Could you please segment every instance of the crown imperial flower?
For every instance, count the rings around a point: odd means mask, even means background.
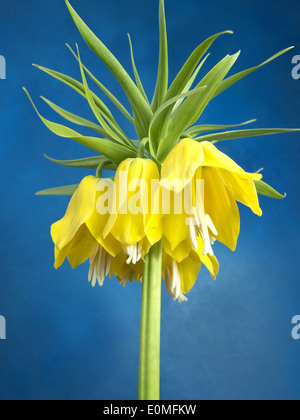
[[[191,54],[173,81],[169,81],[168,44],[164,0],[159,0],[159,59],[156,85],[151,99],[146,95],[135,62],[131,37],[129,43],[134,79],[130,76],[118,60],[85,23],[69,3],[65,0],[72,18],[85,42],[111,72],[125,93],[131,108],[127,109],[94,75],[82,62],[78,46],[75,50],[66,45],[78,64],[80,76],[78,80],[57,71],[40,66],[36,67],[69,87],[85,98],[93,116],[94,122],[64,109],[45,98],[43,100],[66,121],[80,127],[78,131],[66,125],[55,123],[41,115],[28,92],[24,89],[38,116],[48,129],[63,139],[71,139],[93,151],[94,156],[64,161],[46,157],[51,162],[65,166],[94,170],[96,174],[84,178],[79,185],[71,185],[40,191],[37,195],[65,195],[71,197],[65,216],[52,225],[51,233],[55,248],[55,268],[59,268],[67,258],[73,268],[89,259],[90,265],[88,278],[92,286],[102,285],[108,275],[116,277],[122,286],[135,280],[142,282],[139,399],[159,399],[159,363],[161,283],[163,277],[168,292],[174,299],[183,302],[187,300],[186,295],[195,284],[200,268],[204,263],[214,280],[219,272],[219,264],[214,252],[213,244],[218,241],[235,251],[240,229],[238,202],[247,206],[258,216],[262,215],[257,194],[279,199],[285,197],[263,181],[261,174],[246,172],[216,147],[219,142],[265,135],[293,132],[300,130],[279,128],[263,129],[244,128],[255,120],[230,125],[210,124],[198,124],[206,107],[220,94],[245,77],[287,52],[293,47],[281,51],[255,67],[228,76],[240,54],[227,55],[203,76],[198,77],[209,55],[208,50],[214,42],[232,31],[225,31],[214,35],[202,42]],[[137,136],[134,140],[126,134],[109,108],[98,95],[90,89],[88,80],[92,81],[134,127]],[[169,193],[169,211],[165,211],[164,193]],[[102,174],[105,169],[115,172],[111,180]],[[86,128],[89,134],[81,134]]]

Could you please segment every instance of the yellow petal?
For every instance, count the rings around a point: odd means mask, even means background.
[[[180,263],[178,265],[178,269],[180,274],[181,282],[181,292],[184,294],[188,293],[194,285],[196,281],[201,267],[201,263],[197,255],[194,251],[192,251],[189,257],[184,260]]]
[[[121,250],[121,246],[119,242],[109,233],[105,239],[103,237],[103,232],[107,222],[110,216],[109,212],[111,209],[110,207],[113,200],[113,186],[110,180],[101,179],[98,184],[98,190],[101,183],[101,191],[97,191],[96,198],[96,204],[93,212],[90,217],[86,222],[88,228],[93,236],[111,256],[116,256]],[[103,213],[107,210],[106,214]],[[103,208],[104,204],[106,208]],[[103,202],[105,199],[105,203]]]
[[[224,170],[220,170],[221,175],[227,187],[230,191],[234,199],[239,202],[249,207],[253,212],[259,216],[262,216],[262,211],[259,205],[258,194],[253,180],[243,178],[240,174],[235,173]]]
[[[92,236],[91,235],[85,225],[82,225],[77,232],[72,240],[64,247],[60,250],[58,250],[56,246],[55,249],[55,262],[54,266],[57,270],[64,262],[66,257],[69,256],[73,248],[75,247],[75,248],[83,241],[84,241],[86,245],[86,239],[90,238]],[[89,254],[86,259],[88,258],[90,254]],[[94,238],[93,240],[93,245],[94,243]]]
[[[125,247],[130,246],[144,240],[145,244],[148,242],[152,245],[158,241],[162,235],[162,226],[160,214],[152,215],[151,210],[151,184],[153,180],[159,179],[159,174],[158,169],[155,163],[149,159],[144,159],[139,158],[135,159],[128,159],[120,164],[117,171],[115,179],[116,191],[115,197],[116,203],[114,207],[117,213],[110,215],[104,230],[103,235],[104,239],[110,234]]]
[[[164,235],[168,241],[172,251],[176,249],[180,244],[190,237],[189,234],[188,220],[191,216],[185,213],[182,190],[181,192],[177,193],[173,191],[169,191],[170,201],[170,205],[169,209],[164,209],[171,214],[164,214],[162,219],[163,225],[163,231]],[[181,201],[181,206],[175,204],[173,203],[180,203]],[[163,189],[164,192],[169,190]]]
[[[58,250],[55,246],[54,249],[54,255],[55,261],[54,265],[55,269],[57,269],[62,266],[68,253],[72,246],[72,242],[69,243],[69,244],[65,246],[62,250]]]
[[[237,241],[240,229],[240,220],[239,211],[236,202],[229,191],[226,187],[222,178],[218,170],[211,167],[209,168],[203,168],[204,190],[204,201],[205,211],[211,218],[218,233],[216,239],[224,244],[234,251],[236,249]]]
[[[168,189],[171,189],[177,192],[184,188],[186,181],[192,179],[198,167],[202,165],[204,157],[203,149],[200,143],[190,139],[184,139],[177,144],[167,157],[162,166],[161,173],[161,185]],[[174,184],[174,180],[178,181],[178,183]]]
[[[142,178],[145,182],[141,186],[141,202],[143,207],[144,223],[144,227],[145,233],[150,244],[153,245],[161,239],[163,230],[162,221],[162,216],[159,210],[160,202],[160,194],[161,190],[159,186],[159,181],[160,177],[158,168],[154,162],[148,159],[143,159],[143,171]]]
[[[263,175],[255,173],[250,173],[246,172],[230,158],[225,154],[220,151],[210,142],[205,141],[200,143],[203,149],[204,154],[203,167],[213,167],[230,171],[242,175],[245,179],[260,180]]]
[[[65,215],[61,220],[53,224],[51,228],[51,233],[53,241],[57,249],[61,250],[72,240],[79,229],[90,217],[94,210],[97,185],[98,180],[94,177],[90,176],[83,179],[71,199]]]
[[[67,257],[72,268],[74,269],[78,266],[86,261],[90,257],[95,245],[95,240],[87,228],[83,225],[81,234],[79,235],[77,234],[73,241],[73,245],[67,256]],[[84,226],[84,231],[83,229]]]
[[[164,237],[163,242],[163,248],[165,252],[177,262],[179,263],[181,262],[188,257],[192,249],[191,244],[189,239],[187,239],[181,242],[176,248],[172,250],[172,249],[169,242],[166,237]]]
[[[214,255],[212,256],[208,255],[203,256],[202,254],[200,257],[201,261],[206,267],[209,271],[213,279],[215,280],[219,272],[219,263],[217,259]]]
[[[120,280],[121,280],[125,279],[128,274],[132,271],[134,272],[134,276],[137,281],[141,280],[143,269],[143,261],[141,260],[137,263],[135,265],[131,264],[127,265],[126,261],[128,257],[124,253],[120,253],[115,257],[111,259],[110,272],[110,277],[115,276]]]

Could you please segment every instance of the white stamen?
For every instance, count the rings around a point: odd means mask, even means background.
[[[192,245],[195,249],[197,252],[198,248],[198,244],[197,240],[196,229],[194,223],[194,219],[191,218],[189,222],[189,232],[190,238]]]
[[[128,256],[128,258],[126,261],[126,262],[128,265],[132,263],[133,264],[135,265],[137,262],[141,260],[143,252],[143,241],[141,241],[137,243],[129,246],[125,246],[124,248],[125,252]]]
[[[111,257],[101,245],[97,242],[96,242],[92,253],[90,259],[90,267],[88,277],[89,282],[91,282],[92,287],[95,287],[97,281],[100,286],[102,286],[105,278],[109,273],[111,261]]]
[[[219,235],[210,216],[205,213],[204,204],[203,199],[198,197],[195,210],[194,211],[194,217],[188,219],[189,231],[190,240],[194,249],[197,251],[198,249],[197,237],[200,233],[204,245],[203,250],[203,256],[207,255],[207,254],[212,256],[214,255],[212,247],[216,239],[214,238]]]
[[[172,260],[172,263],[171,267],[167,267],[165,275],[165,281],[167,292],[172,296],[174,300],[178,300],[180,303],[184,301],[187,301],[187,298],[182,294],[181,289],[181,281],[180,274],[178,268],[178,266],[175,260]]]

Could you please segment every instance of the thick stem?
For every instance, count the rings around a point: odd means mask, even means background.
[[[139,380],[138,395],[139,400],[159,400],[160,396],[160,338],[161,316],[161,274],[162,252],[162,242],[160,241],[151,248],[145,259],[142,283],[141,323],[140,336]]]

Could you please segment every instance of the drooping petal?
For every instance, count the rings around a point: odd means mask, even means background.
[[[211,218],[218,234],[215,238],[234,251],[236,249],[237,241],[240,229],[240,220],[239,211],[235,200],[230,192],[226,187],[222,178],[218,170],[212,167],[208,168],[203,168],[202,174],[204,181],[204,201],[205,211]]]
[[[115,257],[111,259],[110,272],[110,277],[115,276],[121,283],[125,288],[127,282],[132,280],[135,278],[137,282],[141,279],[143,271],[143,261],[141,260],[135,264],[126,264],[127,257],[124,253],[120,253]]]
[[[81,231],[81,235],[76,235],[73,241],[73,245],[68,253],[67,257],[70,264],[73,269],[74,269],[78,266],[86,261],[90,256],[94,248],[95,242],[94,238],[85,225],[83,225],[79,232]]]
[[[198,256],[194,250],[192,250],[188,258],[187,258],[178,264],[178,269],[180,274],[181,282],[181,292],[184,294],[188,293],[194,285],[197,279],[201,266],[201,262],[198,257]]]
[[[179,245],[189,237],[189,233],[188,226],[186,222],[186,214],[174,214],[170,213],[172,214],[166,215],[163,219],[163,225],[164,235],[168,241],[172,251],[176,249]]]
[[[201,261],[206,267],[209,271],[213,279],[216,280],[216,278],[219,272],[219,263],[217,259],[214,255],[212,256],[208,255],[203,256],[202,254],[201,257],[200,255]]]
[[[162,227],[160,214],[152,215],[151,210],[151,201],[152,181],[159,179],[159,174],[158,169],[155,163],[149,159],[128,159],[120,164],[117,171],[115,179],[116,191],[115,196],[116,204],[115,208],[116,212],[110,216],[105,227],[103,234],[104,239],[110,234],[126,248],[141,244],[143,249],[142,256],[148,251],[150,246],[157,242],[162,237]]]
[[[142,179],[146,181],[141,184],[141,203],[143,208],[144,224],[145,233],[150,244],[152,245],[156,243],[161,239],[163,231],[162,218],[161,212],[159,210],[160,204],[161,190],[159,186],[159,181],[160,177],[158,168],[154,162],[148,159],[143,161],[143,172]]]
[[[168,155],[162,166],[161,173],[161,185],[168,189],[171,189],[177,192],[184,188],[188,180],[192,180],[197,169],[197,168],[203,164],[204,156],[203,150],[201,144],[191,139],[182,139]]]
[[[163,242],[163,247],[165,252],[177,262],[179,263],[181,262],[188,257],[191,251],[191,243],[189,239],[186,239],[179,244],[175,249],[172,249],[169,242],[166,237],[164,237]]]
[[[231,193],[233,197],[236,201],[240,202],[250,208],[253,212],[259,216],[262,216],[262,211],[259,205],[258,194],[253,180],[249,179],[246,179],[239,174],[225,170],[220,170],[220,173],[228,189]]]
[[[97,191],[96,196],[96,201],[94,210],[90,217],[86,222],[88,228],[93,236],[97,241],[110,255],[115,256],[121,252],[121,246],[119,242],[109,233],[105,239],[103,237],[103,232],[112,210],[114,198],[114,185],[111,180],[101,179],[98,183]]]
[[[79,229],[91,216],[94,210],[97,184],[98,181],[96,177],[88,176],[83,179],[71,199],[65,215],[62,219],[52,225],[51,230],[51,235],[55,245],[58,250],[62,250],[74,237]]]
[[[74,237],[60,250],[55,246],[55,261],[54,266],[57,270],[64,262],[66,257],[72,255],[70,263],[74,268],[89,258],[91,252],[95,241],[85,225],[82,225],[78,230]],[[81,248],[81,242],[84,248],[79,251],[83,251],[82,254],[76,252],[77,248]]]
[[[262,179],[262,175],[257,173],[250,173],[246,172],[230,158],[225,154],[220,151],[210,142],[205,141],[200,143],[200,144],[203,149],[204,156],[203,163],[203,167],[212,167],[222,169],[239,174],[245,179],[258,180]]]

